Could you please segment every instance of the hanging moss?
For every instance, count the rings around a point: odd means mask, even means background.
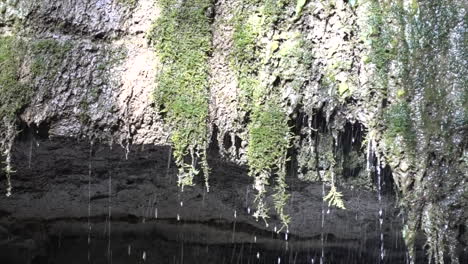
[[[17,115],[24,106],[28,104],[32,95],[33,91],[32,87],[21,82],[21,67],[24,61],[26,48],[25,43],[19,38],[12,36],[2,36],[0,39],[0,124],[0,157],[5,159],[5,165],[4,169],[7,180],[7,191],[6,196],[10,196],[12,193],[11,174],[14,173],[11,163],[11,150],[16,133],[16,129],[15,124]]]
[[[0,76],[0,119],[14,120],[17,114],[25,105],[29,103],[33,91],[31,86],[25,84],[20,81],[21,75],[21,67],[24,60],[26,49],[25,43],[20,39],[13,36],[8,36],[6,37],[0,37],[0,63],[1,67]]]
[[[290,146],[291,134],[287,123],[288,119],[287,115],[281,107],[277,98],[272,98],[264,103],[254,106],[251,122],[248,127],[249,133],[249,143],[247,153],[249,169],[249,174],[255,178],[255,187],[257,191],[257,197],[256,199],[259,204],[256,214],[257,217],[268,218],[267,208],[263,204],[262,200],[266,192],[266,187],[273,175],[277,176],[275,188],[276,192],[274,196],[275,203],[275,207],[280,218],[286,226],[289,222],[289,218],[284,212],[284,207],[289,196],[286,191],[286,187],[285,178],[286,174],[285,170],[286,156],[287,151]]]
[[[193,177],[199,173],[198,168],[200,164],[206,179],[207,188],[208,167],[206,160],[206,149],[208,145],[208,131],[207,127],[208,115],[208,67],[207,60],[212,48],[211,18],[208,12],[213,5],[211,0],[176,1],[168,0],[159,1],[161,8],[161,16],[156,21],[149,37],[154,42],[154,46],[161,64],[160,72],[157,78],[157,86],[153,96],[158,109],[165,118],[166,122],[173,128],[171,139],[174,150],[173,154],[179,169],[179,178],[178,182],[181,187],[193,185]]]

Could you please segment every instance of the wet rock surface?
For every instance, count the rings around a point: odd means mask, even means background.
[[[374,263],[379,257],[378,201],[375,193],[361,190],[345,190],[347,210],[323,207],[321,185],[300,183],[295,177],[288,177],[292,197],[286,209],[293,219],[286,236],[286,229],[277,234],[274,229],[281,224],[274,217],[267,224],[256,221],[249,209],[253,203],[252,179],[247,176],[246,169],[222,159],[213,151],[210,157],[210,163],[213,169],[211,180],[211,191],[206,193],[201,184],[181,192],[176,186],[176,169],[170,161],[170,148],[163,146],[133,146],[128,154],[121,146],[101,145],[61,138],[50,140],[30,138],[16,143],[14,153],[14,162],[17,169],[14,179],[14,196],[0,198],[0,212],[1,258],[14,263],[28,263],[34,259],[48,261],[32,263],[62,263],[65,259],[71,263],[82,263],[86,261],[89,248],[94,263],[107,262],[110,253],[114,263],[140,263],[144,251],[148,259],[171,263],[211,263],[227,262],[246,263],[256,260],[257,251],[261,254],[260,263],[271,263],[280,256],[287,263],[310,263],[310,258],[319,261],[322,246],[320,237],[324,237],[324,251],[329,263]],[[383,235],[387,246],[386,253],[388,263],[401,262],[405,256],[404,244],[401,237],[401,220],[394,210],[393,197],[389,195],[384,198],[385,215]],[[324,223],[322,228],[322,209],[324,209]],[[88,233],[92,239],[88,248]],[[129,246],[132,253],[128,255]]]

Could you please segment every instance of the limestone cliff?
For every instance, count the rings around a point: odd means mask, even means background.
[[[24,176],[34,174],[19,157],[28,153],[27,142],[41,142],[46,138],[60,142],[64,138],[90,141],[92,146],[120,144],[127,156],[140,147],[156,146],[159,179],[145,179],[146,172],[138,171],[137,181],[144,181],[141,201],[148,200],[150,181],[176,190],[177,183],[166,174],[176,175],[180,186],[192,185],[195,175],[207,177],[206,187],[212,185],[223,194],[216,177],[229,178],[229,172],[219,172],[220,168],[237,168],[242,172],[233,172],[235,190],[232,203],[218,196],[210,198],[214,208],[229,208],[240,211],[241,190],[250,185],[252,212],[259,218],[269,218],[279,227],[285,224],[293,235],[316,236],[321,230],[306,226],[319,218],[301,215],[308,210],[323,211],[327,206],[348,208],[336,215],[353,215],[362,210],[356,190],[362,190],[367,196],[364,207],[379,211],[375,218],[389,223],[398,209],[402,216],[401,233],[414,263],[414,244],[420,249],[426,240],[429,258],[443,264],[445,258],[460,264],[467,249],[468,164],[468,86],[466,2],[459,0],[424,1],[420,0],[381,1],[375,0],[217,0],[93,0],[1,0],[0,5],[0,119],[1,150],[5,153],[8,183],[12,181],[13,197],[0,201],[10,214],[16,206],[27,203],[20,197],[30,190]],[[80,210],[48,212],[41,218],[82,217],[87,213]],[[70,188],[78,193],[70,199],[77,207],[88,185],[82,178]],[[39,192],[53,197],[36,199],[39,209],[54,199],[66,199],[59,190]],[[337,228],[335,235],[342,239],[359,237],[359,229],[347,233]],[[89,159],[83,146],[71,154],[86,163]],[[129,198],[123,187],[115,197],[124,205]],[[203,184],[191,188],[194,201],[203,192]],[[105,179],[96,179],[96,189],[105,188]],[[86,165],[71,170],[86,176]],[[198,217],[204,221],[213,218],[203,210]],[[374,233],[374,239],[382,244],[393,237],[380,238]],[[25,208],[14,216],[20,218],[29,213]],[[48,168],[32,162],[45,175]],[[372,217],[367,215],[355,223],[364,223]],[[143,216],[148,212],[135,210],[134,215]],[[167,218],[176,218],[174,212],[167,211]],[[169,156],[173,156],[177,170],[171,165]],[[56,146],[44,145],[53,154]],[[168,200],[172,191],[161,191]],[[244,222],[263,228],[251,219]],[[46,176],[40,176],[40,182],[48,182]],[[330,220],[340,226],[343,220]],[[117,181],[125,182],[122,174]]]

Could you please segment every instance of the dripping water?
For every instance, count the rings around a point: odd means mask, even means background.
[[[320,264],[323,264],[324,262],[324,231],[325,213],[325,204],[324,200],[325,194],[325,184],[326,183],[322,182],[322,199],[321,218],[321,251]]]
[[[90,248],[91,246],[91,230],[92,228],[90,219],[91,213],[91,187],[92,167],[92,160],[93,144],[91,141],[90,146],[89,154],[88,169],[88,208],[87,212],[88,228],[87,227],[88,235],[87,241],[88,245],[88,263],[90,262],[91,256]]]
[[[377,174],[378,193],[379,211],[379,221],[380,241],[380,262],[383,262],[384,256],[384,245],[383,228],[382,230],[383,224],[383,218],[382,197],[382,186],[381,167],[380,160],[378,156],[377,157],[377,168],[376,166]]]
[[[111,242],[111,225],[112,209],[111,205],[112,201],[111,194],[112,196],[112,173],[109,173],[108,186],[108,245],[107,252],[109,263],[112,263],[112,259]]]

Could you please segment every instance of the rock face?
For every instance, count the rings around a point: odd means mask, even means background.
[[[451,259],[452,263],[465,263],[467,256],[468,194],[466,77],[468,73],[466,58],[466,5],[461,1],[367,1],[263,1],[221,0],[212,2],[204,13],[210,22],[212,46],[207,53],[208,111],[207,122],[211,190],[207,194],[201,182],[181,193],[177,185],[177,169],[172,160],[171,136],[174,131],[153,98],[165,67],[154,43],[160,41],[152,28],[162,15],[161,5],[171,1],[183,9],[186,1],[120,0],[39,0],[0,1],[0,38],[16,39],[19,65],[12,82],[0,81],[0,94],[10,83],[31,92],[26,102],[17,103],[12,117],[0,116],[0,148],[16,170],[11,176],[14,196],[0,198],[0,257],[15,263],[27,263],[54,256],[56,262],[63,262],[65,257],[60,251],[62,235],[64,250],[72,250],[74,243],[79,244],[76,255],[86,257],[85,250],[98,259],[103,255],[127,263],[144,259],[149,261],[197,263],[194,258],[208,259],[206,263],[252,262],[261,251],[261,261],[272,264],[279,256],[288,263],[310,263],[324,257],[328,263],[375,263],[384,252],[385,263],[426,262],[425,252],[438,263]],[[269,209],[268,227],[251,216],[256,207],[255,196],[259,188],[266,188],[265,202],[272,210],[276,201],[277,183],[260,187],[247,175],[251,164],[248,153],[256,117],[262,114],[270,103],[278,107],[290,132],[283,166],[289,199],[284,207],[291,220],[288,231],[271,232],[282,227],[279,214]],[[330,209],[322,199],[334,186],[343,194],[346,210]],[[11,48],[0,49],[0,62],[12,60],[7,54]],[[11,149],[8,140],[15,137],[12,123],[21,131]],[[9,106],[12,100],[8,97],[0,103]],[[165,254],[153,247],[167,248]],[[88,261],[77,257],[76,264]],[[256,88],[245,89],[245,82]],[[32,255],[18,254],[22,249]]]
[[[155,67],[156,59],[144,37],[151,25],[152,19],[157,17],[158,10],[152,1],[141,1],[136,5],[122,1],[35,1],[15,1],[15,4],[9,1],[1,4],[6,10],[2,16],[2,32],[12,32],[15,21],[21,21],[23,29],[19,34],[28,38],[27,42],[35,42],[43,40],[52,40],[60,44],[69,46],[69,51],[62,55],[52,69],[46,64],[51,63],[54,53],[39,54],[45,62],[46,72],[35,76],[30,72],[22,73],[34,88],[35,92],[31,102],[21,115],[21,119],[30,126],[46,126],[50,136],[84,137],[117,142],[124,144],[147,144],[164,143],[167,136],[160,119],[153,109],[150,97],[154,87]]]

